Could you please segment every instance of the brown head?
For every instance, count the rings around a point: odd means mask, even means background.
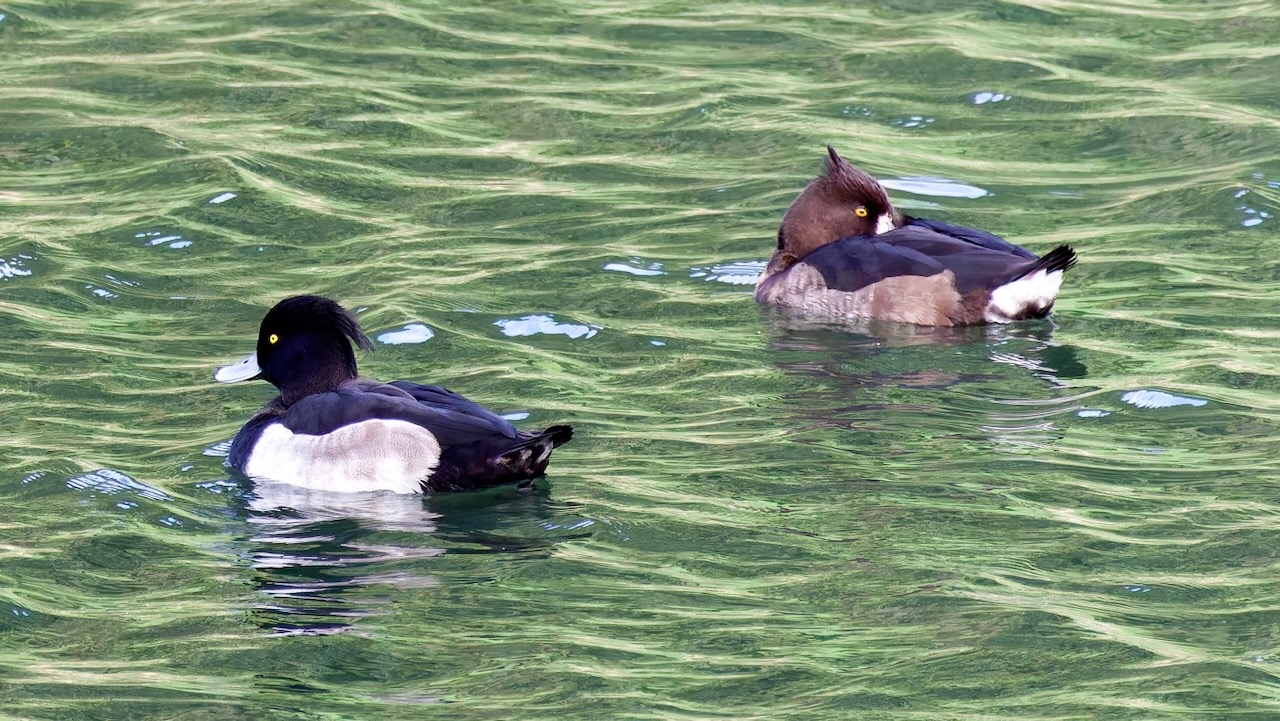
[[[900,225],[903,219],[890,203],[885,190],[875,178],[851,165],[838,155],[834,147],[828,146],[829,156],[824,174],[811,181],[793,202],[784,216],[778,234],[777,246],[761,280],[786,269],[823,245],[848,237],[881,233]]]

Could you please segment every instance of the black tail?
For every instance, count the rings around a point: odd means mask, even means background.
[[[1043,269],[1046,273],[1057,271],[1065,271],[1076,265],[1077,257],[1073,249],[1065,244],[1055,248],[1019,272],[1012,280],[1028,276]]]
[[[538,439],[550,439],[553,448],[557,447],[572,439],[573,433],[573,427],[570,425],[555,425],[547,428],[538,435]]]
[[[549,450],[558,447],[571,439],[573,434],[573,427],[569,425],[554,425],[540,431],[520,431],[520,440],[506,449],[504,454],[531,448],[543,448]]]
[[[498,459],[499,465],[506,465],[507,473],[523,478],[533,478],[543,474],[549,461],[552,450],[570,440],[574,429],[569,425],[555,425],[533,434],[522,440],[502,453]]]
[[[568,425],[555,425],[538,432],[521,432],[513,444],[509,438],[496,436],[472,443],[455,445],[444,450],[436,470],[424,485],[427,491],[453,491],[470,490],[535,478],[544,474],[553,449],[571,439],[574,429]]]

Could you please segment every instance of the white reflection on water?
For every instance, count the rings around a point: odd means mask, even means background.
[[[633,258],[625,262],[612,262],[603,266],[604,270],[608,271],[621,272],[637,276],[653,276],[666,275],[661,262],[652,262],[648,263],[637,258]]]
[[[1237,209],[1243,212],[1247,216],[1240,224],[1245,227],[1254,227],[1273,217],[1273,214],[1266,211],[1262,211],[1251,207],[1247,205],[1240,205]]]
[[[1122,401],[1140,408],[1153,409],[1183,406],[1201,407],[1207,405],[1208,401],[1203,399],[1175,395],[1163,391],[1142,389],[1126,392],[1121,397]]]
[[[937,197],[975,199],[991,195],[987,190],[955,180],[934,176],[907,176],[902,178],[892,179],[882,179],[880,184],[890,189],[921,195]]]
[[[401,330],[387,332],[377,336],[377,340],[382,343],[392,345],[422,343],[434,337],[434,332],[426,325],[419,323],[411,323],[403,326]]]
[[[90,490],[110,495],[126,492],[133,492],[142,497],[152,500],[171,500],[171,497],[158,489],[149,486],[120,471],[109,469],[99,469],[89,473],[69,479],[66,483],[67,487],[77,490]]]
[[[227,439],[207,447],[202,451],[202,455],[216,457],[228,457],[232,444],[232,439]]]
[[[361,493],[340,493],[310,489],[290,484],[257,480],[248,498],[248,509],[256,514],[249,520],[265,528],[275,527],[295,529],[302,525],[337,519],[352,519],[358,521],[362,528],[430,533],[434,531],[439,514],[427,510],[423,495],[394,493],[384,491]]]
[[[32,275],[32,271],[24,267],[23,259],[29,260],[33,257],[26,255],[20,254],[8,260],[0,259],[0,279],[6,280],[17,277],[24,277]]]
[[[998,92],[983,91],[974,94],[971,99],[974,105],[978,105],[1002,102],[1011,99],[1011,96]]]
[[[246,497],[252,531],[250,557],[256,586],[269,599],[254,606],[261,623],[274,635],[321,635],[357,631],[354,619],[390,612],[394,597],[403,590],[438,586],[437,578],[414,572],[416,560],[438,557],[445,552],[441,547],[421,543],[436,531],[439,515],[428,510],[423,495],[382,492],[360,493],[335,493],[258,480]]]
[[[193,241],[185,239],[180,234],[165,234],[159,231],[143,231],[135,234],[134,238],[145,239],[148,247],[164,245],[172,249],[182,249],[192,245]]]
[[[702,279],[706,281],[715,281],[735,285],[754,285],[767,265],[766,261],[736,261],[728,263],[709,266],[691,268],[690,277]]]
[[[603,327],[593,324],[584,324],[562,323],[555,320],[552,316],[537,314],[515,319],[500,319],[493,324],[499,327],[503,335],[511,337],[531,336],[540,334],[555,335],[564,335],[574,339],[581,338],[590,338],[596,335]]]

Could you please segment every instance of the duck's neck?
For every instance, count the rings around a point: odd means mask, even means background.
[[[353,352],[344,344],[338,351],[318,350],[314,347],[294,358],[289,367],[287,375],[277,386],[281,393],[282,402],[288,406],[307,396],[320,393],[334,392],[357,378],[357,370]]]
[[[281,394],[281,401],[285,406],[289,406],[307,396],[322,393],[336,392],[344,385],[354,380],[354,378],[339,378],[335,376],[328,378],[310,378],[305,382],[292,383],[279,389]]]

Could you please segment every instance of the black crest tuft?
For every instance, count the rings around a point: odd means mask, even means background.
[[[284,299],[269,311],[263,322],[263,327],[284,327],[307,328],[318,330],[336,330],[362,350],[372,350],[375,346],[362,330],[358,321],[353,314],[331,299],[313,295],[300,295]]]

